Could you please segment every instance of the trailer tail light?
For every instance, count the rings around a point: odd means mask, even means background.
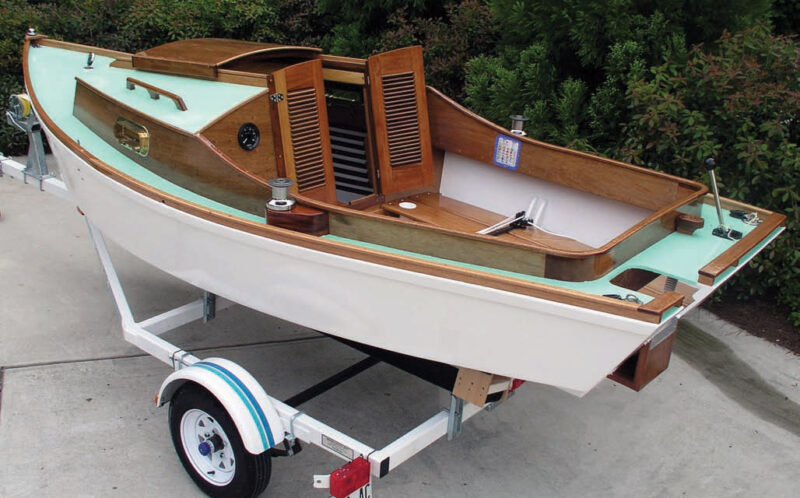
[[[512,393],[518,389],[521,385],[525,383],[525,381],[520,379],[512,379],[511,385],[508,391],[510,393]]]
[[[362,457],[358,457],[330,474],[329,489],[330,494],[335,498],[345,498],[356,491],[368,484],[370,480],[370,463]]]

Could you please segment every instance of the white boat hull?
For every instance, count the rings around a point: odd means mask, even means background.
[[[299,247],[226,227],[170,207],[135,192],[98,172],[46,130],[47,136],[74,201],[106,236],[148,263],[184,281],[261,312],[343,338],[418,357],[559,387],[576,395],[584,395],[654,333],[672,324],[654,324],[499,290],[361,261]]]

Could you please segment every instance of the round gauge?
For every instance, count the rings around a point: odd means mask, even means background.
[[[239,128],[238,135],[238,144],[245,150],[250,151],[256,148],[260,141],[260,132],[257,126],[252,123],[245,123]]]

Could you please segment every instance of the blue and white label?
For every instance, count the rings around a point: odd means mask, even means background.
[[[509,136],[503,135],[498,135],[496,139],[493,160],[496,165],[511,170],[515,170],[518,168],[521,146],[521,142],[518,140]]]

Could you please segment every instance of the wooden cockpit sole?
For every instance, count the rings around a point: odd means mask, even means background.
[[[505,216],[435,193],[422,193],[382,204],[383,209],[389,213],[434,226],[467,233],[474,233],[500,222]],[[514,229],[504,234],[496,236],[497,240],[509,241],[528,245],[532,248],[545,249],[560,251],[590,251],[591,247],[576,240],[548,233],[532,227]],[[402,207],[404,203],[411,203],[416,206],[411,209]]]

